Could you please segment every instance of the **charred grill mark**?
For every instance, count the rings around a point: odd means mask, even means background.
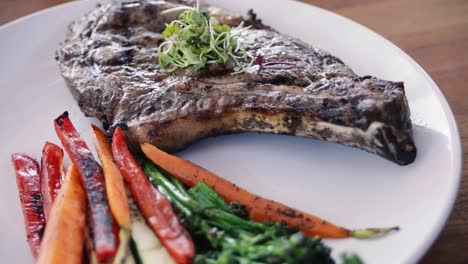
[[[374,77],[367,75],[361,77],[357,77],[358,81],[362,82],[362,81],[370,79],[373,79]]]
[[[69,115],[68,111],[65,111],[64,113],[57,118],[56,117],[55,121],[61,128],[62,124],[63,126],[64,118],[67,118]]]
[[[123,29],[124,31],[124,35],[127,39],[131,36],[132,30],[130,23],[129,25],[130,17],[131,5],[128,5],[127,3],[126,7],[128,8],[122,8],[119,13],[122,26],[117,28],[119,29]]]
[[[113,134],[115,129],[118,127],[122,128],[124,131],[128,129],[128,128],[127,124],[121,121],[116,121],[115,123],[110,126],[106,129],[106,133],[109,138],[111,138]]]
[[[152,105],[150,106],[144,110],[143,114],[148,115],[150,115],[156,112],[158,111],[156,110],[158,110],[156,106]]]
[[[257,17],[257,14],[252,10],[254,9],[249,9],[248,12],[248,17],[247,22],[255,28],[258,29],[263,29],[267,27],[263,24],[261,19]]]
[[[322,98],[322,107],[326,108],[327,106],[328,108],[328,100],[329,102],[328,98],[324,98],[323,100]]]
[[[344,98],[340,98],[339,101],[342,105],[344,105],[348,104],[348,100]]]
[[[277,74],[278,75],[274,75],[272,79],[269,82],[269,84],[276,85],[289,85],[293,84],[297,85],[296,80],[289,78],[288,76]]]
[[[377,135],[377,139],[382,143],[380,150],[382,151],[383,155],[387,156],[388,159],[395,160],[395,162],[401,165],[405,165],[414,160],[416,156],[417,151],[412,140],[407,140],[403,142],[399,142],[395,135],[390,127],[382,127]],[[405,154],[399,154],[403,152]]]
[[[290,208],[285,208],[287,209],[277,209],[276,212],[277,213],[285,216],[291,218],[302,218],[305,216],[301,213],[299,213],[295,210]]]
[[[43,202],[42,195],[38,193],[36,193],[31,195],[31,207],[34,212],[38,214],[42,214],[43,212]]]
[[[132,49],[126,49],[121,52],[121,58],[120,61],[122,62],[118,64],[122,64],[127,65],[132,63],[133,61],[133,57],[135,53],[136,52]]]
[[[36,228],[38,229],[34,231],[36,233],[34,234],[40,237],[43,237],[45,229],[45,225],[40,225]]]
[[[158,10],[157,6],[151,5],[147,5],[146,7],[145,5],[144,12],[151,17],[156,17],[158,14]]]
[[[324,128],[316,132],[322,137],[322,139],[326,140],[328,138],[332,137],[334,133],[334,131],[332,129],[328,128]]]
[[[107,204],[107,199],[105,195],[94,194],[94,195],[89,196],[89,202],[96,206],[91,207],[92,214],[94,217],[94,221],[96,221],[95,225],[99,225],[102,229],[98,230],[101,232],[106,232],[104,233],[112,232],[112,218],[107,216],[104,210],[109,210],[109,206]],[[102,185],[98,184],[95,184],[89,189],[96,192],[98,191],[100,192],[104,189]],[[105,236],[108,241],[113,241],[113,237]]]
[[[340,59],[332,55],[326,53],[322,53],[321,55],[320,53],[321,62],[322,60],[322,65],[342,64],[344,64]]]
[[[81,173],[83,174],[84,178],[89,178],[94,176],[100,169],[100,167],[94,159],[94,158],[90,152],[88,150],[89,154],[88,152],[83,158],[78,159],[80,170],[81,168]],[[77,151],[73,154],[76,155],[80,155],[81,152],[82,154],[82,150],[75,150]]]

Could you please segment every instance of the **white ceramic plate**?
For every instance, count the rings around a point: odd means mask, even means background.
[[[409,56],[380,36],[354,22],[324,10],[297,2],[282,0],[211,1],[241,13],[252,7],[265,22],[282,32],[302,39],[339,57],[361,75],[372,75],[391,80],[404,80],[414,125],[414,136],[418,150],[417,160],[409,166],[401,167],[374,155],[339,145],[309,139],[286,136],[248,134],[218,137],[204,140],[179,154],[184,157],[211,170],[256,193],[301,209],[350,228],[400,225],[401,231],[381,239],[363,241],[352,239],[325,241],[333,248],[335,257],[343,252],[356,252],[368,263],[413,263],[422,257],[441,230],[451,210],[457,193],[461,172],[461,146],[454,118],[442,94],[434,82]],[[94,7],[96,1],[78,1],[52,8],[18,20],[0,28],[0,119],[2,127],[0,134],[0,225],[2,229],[0,240],[0,255],[3,263],[31,263],[32,259],[26,241],[15,178],[10,161],[10,153],[24,152],[39,158],[43,143],[47,140],[58,142],[53,129],[53,119],[66,109],[71,113],[71,117],[86,139],[90,142],[89,120],[84,118],[67,90],[54,61],[54,52],[64,37],[66,25]]]

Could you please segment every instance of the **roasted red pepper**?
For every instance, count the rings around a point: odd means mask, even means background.
[[[62,182],[64,173],[63,164],[63,158],[64,154],[62,149],[58,146],[50,142],[46,142],[43,149],[42,153],[41,168],[41,181],[42,193],[44,204],[44,208],[45,218],[48,219],[51,208],[54,200],[61,187]]]
[[[105,188],[105,183],[102,168],[95,160],[86,143],[81,139],[79,134],[69,119],[67,111],[55,120],[55,130],[72,162],[80,171],[81,177],[80,177],[86,192],[88,203],[90,220],[93,237],[96,256],[99,261],[105,261],[113,258],[117,252],[118,244],[118,240],[114,230],[116,224],[112,216],[106,195]]]
[[[11,157],[15,170],[17,183],[24,219],[28,241],[33,255],[36,258],[39,252],[40,245],[45,227],[45,221],[43,207],[43,201],[41,192],[40,171],[38,163],[32,158],[24,154],[13,154]]]
[[[122,130],[119,127],[114,130],[112,145],[112,150],[115,161],[129,187],[131,192],[148,224],[161,241],[168,251],[178,263],[190,263],[195,254],[194,245],[190,235],[180,223],[168,199],[152,185],[130,152],[126,143]]]

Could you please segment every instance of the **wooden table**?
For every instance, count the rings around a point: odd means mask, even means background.
[[[463,180],[455,207],[444,230],[421,263],[468,263],[468,116],[468,0],[303,0],[303,1],[332,11],[354,20],[377,32],[391,41],[404,50],[423,67],[441,88],[455,114],[461,134],[464,150],[464,163]],[[67,0],[0,0],[0,25],[17,18],[35,11],[69,1]]]

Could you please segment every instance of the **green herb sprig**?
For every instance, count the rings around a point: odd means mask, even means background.
[[[232,58],[235,72],[240,70],[249,56],[237,38],[243,26],[241,25],[235,28],[220,23],[213,17],[211,17],[206,13],[194,8],[190,8],[179,15],[177,20],[172,21],[165,29],[162,34],[166,41],[159,46],[159,62],[161,69],[170,72],[183,68],[192,67],[197,70],[201,70],[209,64],[218,63],[225,64]]]

